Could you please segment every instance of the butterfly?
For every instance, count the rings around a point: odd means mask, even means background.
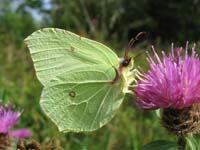
[[[100,43],[80,36],[65,30],[54,28],[44,28],[33,33],[25,39],[25,43],[27,44],[34,66],[36,73],[38,79],[44,87],[40,99],[40,105],[45,114],[55,123],[61,132],[73,132],[92,131],[101,127],[110,121],[124,99],[126,93],[130,92],[129,87],[135,78],[137,71],[134,67],[133,59],[126,54],[122,60],[108,47]]]

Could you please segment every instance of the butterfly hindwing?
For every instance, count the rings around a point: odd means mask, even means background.
[[[77,69],[72,72],[67,72],[59,75],[54,79],[45,87],[42,93],[40,104],[43,110],[51,119],[58,127],[60,131],[66,132],[71,131],[75,132],[88,131],[92,131],[99,128],[111,120],[116,110],[119,106],[124,98],[124,94],[121,88],[122,87],[121,82],[115,83],[117,84],[112,84],[112,80],[116,77],[116,72],[113,67],[106,65],[92,65],[94,66],[84,67]]]

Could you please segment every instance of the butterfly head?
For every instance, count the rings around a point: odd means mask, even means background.
[[[132,57],[131,57],[124,59],[123,57],[120,61],[120,65],[121,69],[122,69],[125,70],[123,69],[127,70],[131,70],[132,69],[134,65],[134,61]]]
[[[146,35],[146,32],[139,32],[135,37],[130,40],[126,49],[125,50],[124,56],[120,63],[120,66],[123,68],[127,68],[132,69],[133,67],[134,62],[133,64],[133,58],[129,57],[128,54],[131,48],[135,43],[137,41],[143,36]]]
[[[122,66],[125,67],[129,66],[131,59],[132,58],[126,58],[128,59],[123,59],[123,61],[121,63]]]

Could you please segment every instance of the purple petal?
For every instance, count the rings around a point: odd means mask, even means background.
[[[148,60],[150,67],[149,71],[143,75],[145,78],[138,82],[134,91],[138,98],[137,105],[144,109],[171,108],[182,108],[190,106],[195,103],[200,103],[200,62],[196,55],[195,48],[196,47],[192,48],[192,54],[190,57],[187,52],[187,47],[186,45],[185,57],[182,57],[181,53],[183,52],[181,48],[177,48],[175,52],[174,51],[173,44],[172,47],[171,53],[168,57],[163,51],[161,60],[153,48],[154,57],[148,56]]]
[[[0,133],[8,133],[8,132],[18,121],[21,114],[21,112],[15,112],[5,107],[6,108],[1,107],[0,110]]]
[[[26,129],[20,129],[12,131],[11,131],[10,135],[15,138],[29,138],[32,134],[30,130]]]

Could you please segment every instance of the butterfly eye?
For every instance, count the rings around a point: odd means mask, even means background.
[[[125,67],[127,67],[129,65],[131,58],[127,58],[129,59],[124,59],[122,62],[122,66]]]

